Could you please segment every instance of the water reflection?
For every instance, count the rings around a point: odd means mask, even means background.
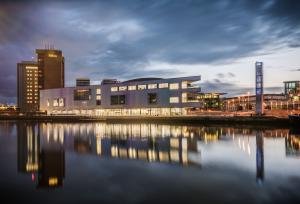
[[[286,129],[266,130],[245,129],[241,128],[205,127],[153,124],[116,124],[94,123],[63,124],[49,123],[35,123],[26,122],[17,124],[18,138],[18,171],[31,175],[32,181],[39,187],[61,187],[65,178],[65,152],[74,152],[78,154],[93,154],[101,157],[138,160],[150,162],[160,162],[187,166],[191,165],[199,167],[203,165],[202,161],[203,153],[203,146],[210,146],[219,142],[231,143],[235,144],[238,149],[250,156],[252,152],[256,154],[256,182],[261,183],[265,180],[264,159],[264,138],[285,138],[285,148],[287,156],[299,156],[299,140],[299,134]],[[206,156],[210,152],[205,152]],[[253,146],[253,139],[255,143]]]
[[[40,126],[36,124],[32,123],[17,123],[18,139],[18,170],[19,172],[31,174],[32,181],[36,183],[37,187],[58,187],[63,185],[63,181],[65,174],[65,152],[61,142],[49,138],[45,141],[41,141],[40,130]]]
[[[256,136],[256,178],[258,183],[262,183],[264,179],[264,138],[261,131],[257,131]]]
[[[289,135],[286,137],[285,137],[286,155],[290,157],[299,157],[300,155],[300,130],[291,130]]]

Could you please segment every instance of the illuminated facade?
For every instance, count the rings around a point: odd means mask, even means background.
[[[299,101],[300,99],[300,81],[288,81],[284,82],[284,93],[288,96],[289,96],[290,99],[294,101]]]
[[[200,93],[198,96],[199,102],[200,100],[201,108],[201,109],[208,110],[221,110],[223,106],[223,104],[220,97],[226,93]]]
[[[155,78],[147,78],[137,79],[121,82],[114,80],[103,80],[101,84],[97,85],[74,87],[55,89],[41,90],[40,107],[41,111],[47,111],[48,114],[62,114],[83,115],[106,116],[166,116],[185,115],[190,108],[200,107],[199,101],[197,97],[201,89],[197,86],[191,84],[200,80],[200,76],[191,76],[193,77],[171,78],[167,79]]]
[[[254,111],[256,108],[256,95],[242,95],[237,97],[225,98],[223,100],[223,110],[226,111]],[[293,104],[291,104],[287,103],[287,99],[286,95],[282,94],[264,94],[263,97],[264,102],[263,105],[265,110],[275,110],[288,109],[292,109]],[[299,105],[298,104],[294,104],[294,109],[298,109]]]
[[[39,110],[39,73],[38,65],[36,62],[32,61],[24,61],[22,62],[17,64],[17,90],[18,102],[18,106],[22,112],[34,112]]]
[[[39,99],[40,89],[64,88],[64,58],[62,55],[62,51],[58,50],[42,49],[36,49],[37,61],[24,61],[17,64],[17,89],[18,107],[21,112],[34,112],[39,111]]]

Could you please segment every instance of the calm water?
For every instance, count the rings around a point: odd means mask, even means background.
[[[116,124],[94,123],[63,123],[0,122],[0,180],[1,204],[4,199],[14,203],[27,201],[31,203],[201,203],[269,203],[300,202],[300,130],[217,127],[171,125],[157,124]]]

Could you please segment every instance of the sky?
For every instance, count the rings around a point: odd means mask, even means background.
[[[93,0],[77,1],[34,1],[1,0],[0,8],[0,102],[16,103],[16,64],[23,60],[31,60],[36,58],[35,48],[44,48],[46,44],[52,44],[56,48],[62,50],[65,57],[66,86],[73,86],[77,77],[89,77],[94,83],[98,83],[104,78],[114,78],[124,80],[141,77],[160,77],[164,78],[197,75],[202,75],[200,85],[203,92],[226,92],[230,96],[239,94],[254,93],[255,70],[254,65],[256,61],[264,61],[264,81],[266,93],[283,93],[283,81],[300,79],[300,1],[294,0],[187,0],[115,0],[97,1]]]

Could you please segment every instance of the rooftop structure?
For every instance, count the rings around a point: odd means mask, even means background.
[[[80,78],[76,79],[76,85],[77,87],[84,86],[90,86],[90,79],[86,78]]]

